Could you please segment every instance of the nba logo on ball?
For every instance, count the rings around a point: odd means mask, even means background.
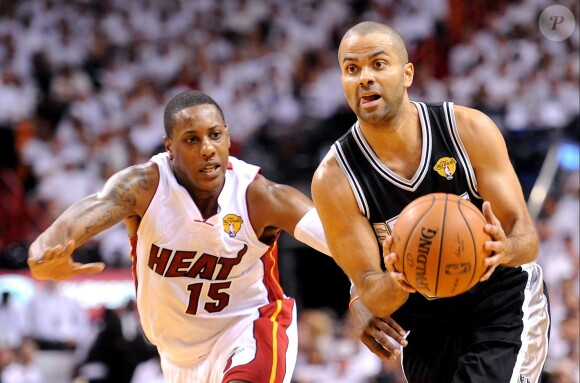
[[[403,209],[394,226],[393,236],[394,240],[394,251],[399,256],[394,265],[395,269],[404,274],[408,283],[420,293],[430,299],[456,296],[469,290],[477,283],[486,270],[484,260],[490,253],[484,249],[484,243],[492,238],[483,231],[486,221],[482,213],[470,202],[454,194],[432,193],[416,199]]]

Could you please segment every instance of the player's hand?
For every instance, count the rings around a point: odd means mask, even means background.
[[[490,277],[499,265],[509,263],[510,258],[506,251],[507,247],[507,238],[500,222],[493,212],[489,201],[485,201],[482,207],[482,211],[487,223],[484,227],[484,231],[491,236],[492,240],[486,242],[484,246],[485,250],[490,251],[491,255],[485,259],[485,263],[488,268],[485,273],[480,279],[480,281],[484,281],[490,278]]]
[[[394,263],[398,260],[398,255],[394,251],[393,247],[394,239],[391,235],[388,235],[386,239],[383,243],[383,252],[384,262],[387,269],[391,276],[399,285],[402,289],[413,294],[416,290],[408,283],[404,274],[396,271],[394,267]]]
[[[400,346],[406,347],[407,342],[404,338],[405,332],[394,320],[389,317],[383,319],[374,317],[362,302],[358,299],[353,302],[350,309],[353,318],[355,333],[367,348],[380,358],[393,362],[401,355]],[[391,340],[398,342],[394,345]]]
[[[100,262],[84,264],[72,261],[72,254],[75,248],[75,240],[70,240],[65,246],[59,245],[54,247],[46,248],[39,257],[36,253],[41,251],[36,251],[32,245],[30,251],[31,255],[27,262],[33,277],[40,280],[54,280],[58,281],[67,279],[80,274],[88,274],[101,272],[105,267],[104,263]]]

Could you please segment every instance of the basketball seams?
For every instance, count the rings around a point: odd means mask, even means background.
[[[393,230],[398,250],[395,250],[399,257],[394,267],[405,275],[409,284],[428,299],[451,297],[464,293],[477,284],[479,275],[483,275],[486,252],[483,248],[483,244],[489,237],[483,230],[486,220],[481,211],[468,200],[451,193],[430,193],[417,198],[409,203],[399,214]]]
[[[468,223],[470,222],[467,218],[462,209],[464,207],[468,208],[470,211],[474,211],[467,205],[462,203],[462,198],[457,198],[457,205],[458,211],[464,221],[466,227],[469,233],[471,240],[471,245],[474,249],[473,256],[472,265],[473,263],[473,269],[467,286],[471,286],[469,289],[471,288],[475,275],[477,268],[477,264],[479,249],[477,249],[476,242],[471,225]]]
[[[421,215],[416,221],[409,232],[410,234],[407,236],[406,241],[403,247],[402,262],[402,272],[405,276],[407,275],[405,271],[406,265],[405,259],[407,252],[407,248],[412,237],[416,229],[420,224],[422,220],[429,212],[433,207],[435,203],[436,197],[435,199],[434,195],[431,201],[422,201],[418,204],[413,205],[410,207],[415,207],[420,206],[421,203],[425,203],[430,203],[430,205]],[[415,273],[416,275],[416,270]]]
[[[435,282],[434,292],[434,296],[438,295],[439,280],[440,276],[441,264],[443,247],[445,235],[445,226],[448,204],[448,195],[445,195],[444,198],[445,203],[444,204],[444,208],[442,217],[441,222],[441,230],[439,248],[439,252],[437,270]],[[436,200],[436,195],[435,198]]]

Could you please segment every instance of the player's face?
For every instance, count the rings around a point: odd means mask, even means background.
[[[339,48],[338,58],[342,74],[342,84],[348,103],[359,119],[368,123],[377,123],[388,119],[396,114],[404,99],[406,92],[406,88],[412,83],[413,65],[402,62],[397,50],[388,35],[377,33],[372,33],[365,35],[352,34],[343,39]]]
[[[218,109],[212,105],[200,105],[184,109],[178,113],[171,138],[164,137],[165,146],[173,161],[174,170],[178,181],[192,193],[212,193],[219,192],[223,186],[229,157],[230,138],[227,127]]]

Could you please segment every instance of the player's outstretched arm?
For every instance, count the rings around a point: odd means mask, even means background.
[[[269,227],[283,230],[294,236],[298,240],[326,255],[332,256],[328,248],[319,215],[311,200],[301,192],[291,186],[275,183],[259,175],[251,186],[248,197],[249,201],[252,223],[258,235],[262,234]],[[374,316],[361,300],[356,299],[350,307],[357,335],[368,348],[379,357],[393,362],[400,354],[399,347],[407,344],[403,337],[405,332],[392,318],[379,318]],[[391,339],[396,340],[396,344],[391,343]]]
[[[376,317],[383,318],[388,317],[408,299],[408,293],[400,288],[398,284],[389,273],[384,271],[381,267],[381,257],[376,236],[366,217],[360,212],[353,193],[345,177],[331,151],[325,158],[315,173],[312,184],[312,191],[313,199],[323,225],[327,243],[333,258],[354,284],[362,301]]]
[[[141,215],[153,195],[159,177],[156,165],[149,164],[130,167],[121,171],[110,178],[100,192],[88,196],[72,205],[32,243],[29,249],[28,265],[34,278],[45,280],[64,280],[79,274],[95,273],[104,270],[104,264],[99,262],[86,264],[81,264],[73,261],[72,256],[74,250],[99,233],[124,219],[132,215]]]
[[[325,254],[329,254],[319,220],[311,200],[303,193],[291,186],[274,182],[259,174],[249,187],[248,194],[248,206],[253,228],[260,239],[270,238],[281,230],[285,231],[307,245]]]

